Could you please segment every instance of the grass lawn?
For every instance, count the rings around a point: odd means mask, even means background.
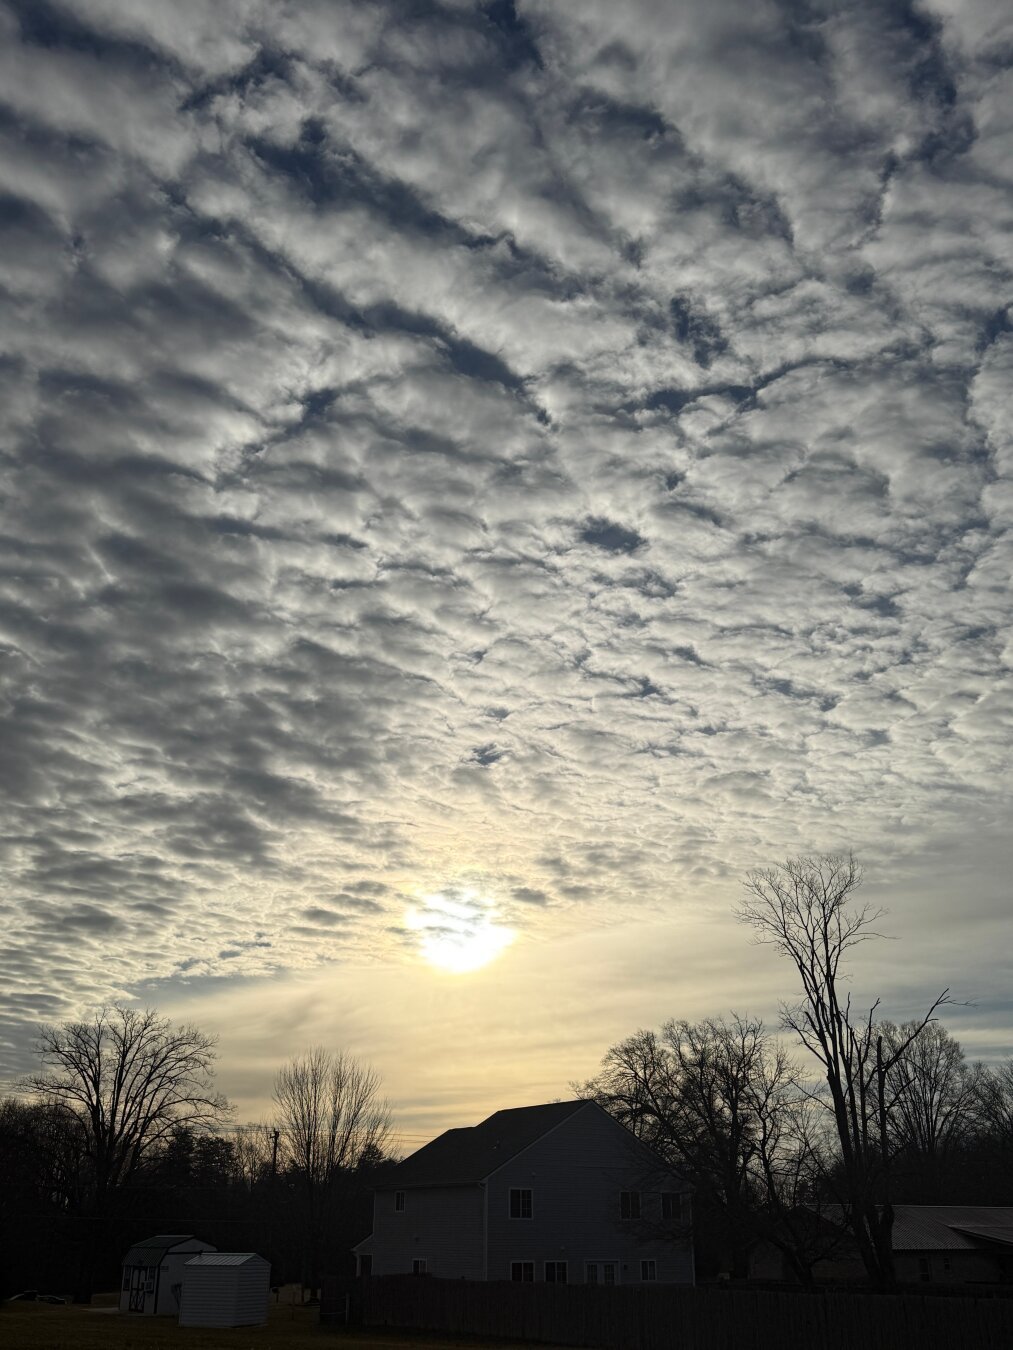
[[[63,1306],[26,1303],[0,1304],[0,1345],[6,1350],[160,1350],[169,1346],[184,1350],[470,1350],[484,1343],[472,1339],[454,1338],[318,1326],[318,1309],[283,1303],[271,1304],[267,1327],[221,1330],[181,1328],[173,1319],[123,1315],[101,1307]],[[511,1343],[495,1341],[496,1350],[521,1350]]]

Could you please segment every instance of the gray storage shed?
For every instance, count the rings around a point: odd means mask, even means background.
[[[232,1327],[262,1325],[266,1322],[270,1290],[270,1263],[254,1252],[205,1252],[187,1261],[183,1269],[183,1283],[179,1319],[179,1325],[205,1327]]]
[[[119,1305],[120,1311],[153,1315],[177,1315],[179,1307],[184,1264],[198,1253],[216,1250],[212,1245],[192,1235],[180,1234],[159,1234],[136,1244],[123,1257],[121,1288]]]

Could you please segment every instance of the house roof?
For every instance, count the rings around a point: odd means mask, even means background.
[[[188,1242],[197,1242],[210,1248],[210,1244],[204,1244],[192,1234],[158,1234],[131,1247],[123,1258],[121,1264],[126,1266],[157,1265],[167,1253],[179,1246]]]
[[[439,1136],[399,1164],[383,1178],[383,1190],[420,1186],[477,1184],[550,1130],[583,1108],[599,1109],[587,1100],[575,1100],[498,1111],[474,1127],[452,1129]]]
[[[1013,1245],[1013,1207],[895,1204],[892,1240],[893,1251],[970,1250],[979,1249],[983,1242]],[[821,1213],[830,1222],[840,1222],[840,1206],[827,1206]]]

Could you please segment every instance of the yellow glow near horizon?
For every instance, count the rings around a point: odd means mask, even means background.
[[[516,935],[514,930],[493,921],[491,904],[479,900],[475,893],[467,893],[459,898],[436,895],[426,897],[424,907],[410,910],[406,916],[406,926],[418,934],[418,950],[430,964],[449,973],[460,974],[477,970],[491,962],[513,942]]]

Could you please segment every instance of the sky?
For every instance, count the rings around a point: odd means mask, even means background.
[[[0,0],[0,1080],[30,1068],[36,1027],[116,999],[148,1004],[219,1037],[219,1081],[245,1120],[266,1115],[278,1064],[318,1042],[374,1063],[409,1144],[502,1107],[566,1097],[615,1040],[666,1019],[748,1011],[775,1024],[792,973],[733,919],[745,872],[802,852],[855,851],[890,940],[859,949],[853,990],[902,1020],[948,986],[960,1003],[945,1019],[973,1056],[1013,1054],[1010,804],[1013,516],[1013,12],[1005,0],[580,0],[173,0]]]

